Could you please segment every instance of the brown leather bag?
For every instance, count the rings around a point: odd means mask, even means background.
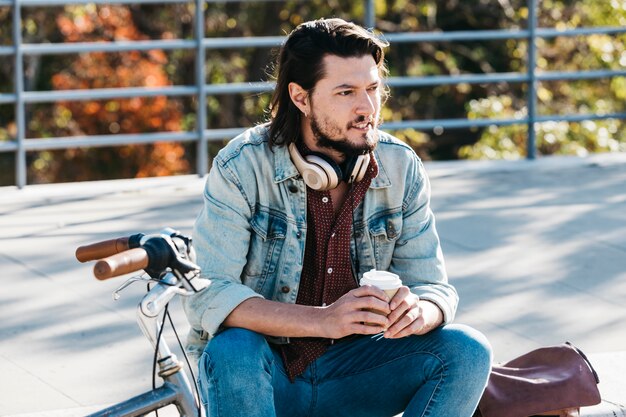
[[[568,342],[560,345],[541,348],[530,352],[502,365],[494,365],[485,391],[480,401],[476,416],[489,417],[527,417],[537,415],[548,415],[568,417],[578,416],[578,407],[598,404],[601,400],[598,388],[599,378],[586,356],[578,349]]]

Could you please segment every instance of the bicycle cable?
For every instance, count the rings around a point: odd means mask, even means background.
[[[195,393],[195,401],[198,412],[198,417],[201,417],[201,406],[199,402],[200,397],[198,384],[187,354],[185,350],[169,312],[169,302],[164,309],[163,319],[160,326],[157,338],[156,345],[153,357],[152,378],[152,389],[156,389],[156,368],[158,360],[158,347],[164,330],[166,317],[167,318],[180,348],[193,382]],[[159,417],[158,410],[155,410],[155,417]],[[148,291],[150,290],[149,283],[147,286]]]
[[[181,349],[182,353],[192,378],[196,396],[195,401],[196,399],[196,404],[198,411],[198,417],[202,417],[201,414],[201,406],[199,402],[200,395],[197,381],[188,357],[183,345],[177,332],[170,314],[166,310],[166,315],[170,323],[172,329],[177,340],[178,344]]]
[[[168,313],[169,303],[165,304],[163,319],[160,326],[156,341],[156,345],[154,351],[153,359],[152,378],[152,389],[155,390],[156,388],[156,368],[158,359],[158,354],[160,341],[164,330],[165,318]],[[155,410],[155,417],[159,417],[158,410]],[[149,284],[148,289],[149,291]]]

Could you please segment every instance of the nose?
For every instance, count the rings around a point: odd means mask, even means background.
[[[367,116],[372,115],[376,112],[376,99],[367,92],[369,91],[364,91],[359,94],[358,100],[356,108],[356,114],[363,115]]]

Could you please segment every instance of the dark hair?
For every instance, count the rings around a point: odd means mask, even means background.
[[[301,113],[291,100],[288,87],[291,82],[295,82],[307,91],[312,92],[316,84],[326,74],[322,59],[327,55],[336,55],[342,57],[359,57],[371,54],[383,77],[387,72],[384,61],[384,48],[388,46],[387,42],[377,37],[371,32],[357,25],[338,18],[311,21],[301,24],[290,34],[281,49],[277,60],[276,85],[270,104],[270,118],[269,141],[270,145],[287,145],[298,140],[301,134]]]

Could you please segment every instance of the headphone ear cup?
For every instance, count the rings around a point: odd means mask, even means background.
[[[299,171],[306,185],[312,189],[319,191],[324,191],[333,187],[329,187],[329,180],[325,172],[319,167],[312,164],[309,164],[305,170]]]
[[[359,155],[355,160],[352,166],[347,172],[350,172],[350,176],[347,180],[348,183],[357,182],[361,181],[365,176],[370,160],[370,153],[368,153],[363,155]]]
[[[338,185],[340,176],[333,165],[319,156],[313,155],[308,155],[306,159],[302,157],[294,143],[291,143],[288,148],[292,161],[305,182],[307,186],[315,190],[329,190],[334,188]]]
[[[310,167],[315,169],[316,172],[322,172],[321,176],[325,179],[321,181],[324,185],[320,188],[315,188],[309,184],[311,188],[318,190],[328,190],[336,188],[340,181],[342,175],[341,171],[336,164],[332,163],[317,155],[307,155],[305,158]]]

